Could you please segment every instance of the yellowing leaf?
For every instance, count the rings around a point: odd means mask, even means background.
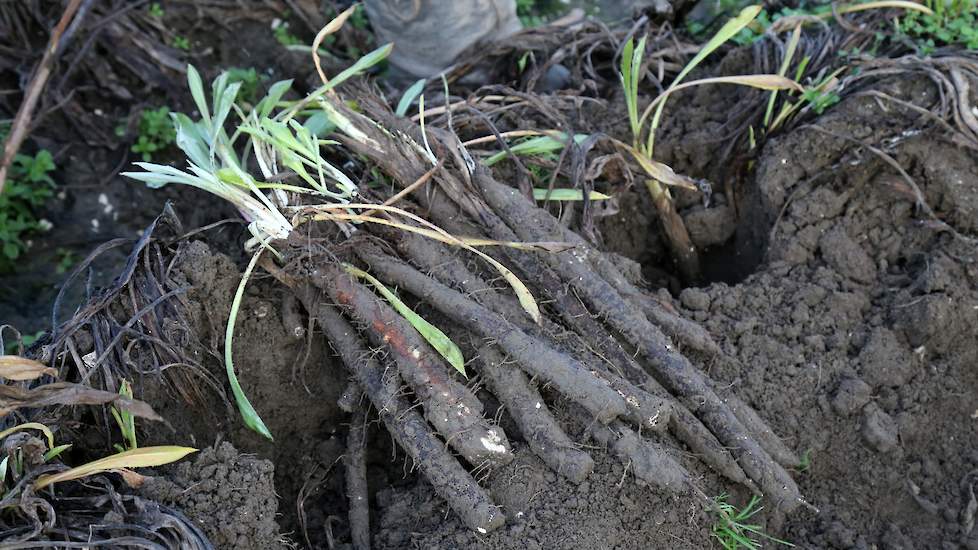
[[[136,449],[108,456],[80,466],[54,474],[41,476],[34,483],[35,490],[40,490],[54,483],[75,480],[111,470],[130,468],[158,466],[174,462],[198,450],[193,448],[176,446],[157,446]]]
[[[45,425],[33,422],[28,422],[0,431],[0,441],[1,441],[10,434],[27,429],[35,429],[44,433],[47,439],[49,449],[55,447],[54,442],[54,436],[51,430]]]
[[[577,189],[555,188],[556,189],[534,188],[533,193],[534,199],[540,201],[546,200],[559,201],[582,201],[584,198],[583,190]],[[589,192],[589,200],[606,200],[611,198],[610,196],[596,191]]]
[[[34,380],[44,375],[57,376],[57,370],[46,366],[40,362],[14,355],[4,355],[0,357],[0,378],[15,381],[21,381]]]

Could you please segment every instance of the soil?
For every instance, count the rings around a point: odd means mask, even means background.
[[[689,318],[702,324],[722,347],[725,356],[697,365],[757,410],[791,448],[809,458],[809,465],[794,476],[812,507],[782,518],[764,512],[755,519],[775,535],[803,548],[871,549],[978,548],[973,487],[978,461],[978,254],[974,245],[933,224],[915,204],[911,187],[886,161],[839,135],[874,144],[886,143],[886,152],[905,168],[939,218],[964,235],[978,234],[978,159],[907,110],[863,97],[848,98],[814,121],[821,130],[803,126],[768,141],[756,160],[756,175],[739,187],[719,187],[710,205],[680,196],[683,217],[704,254],[708,282],[681,290],[668,264],[643,188],[632,188],[618,197],[617,213],[600,219],[604,247],[640,263],[647,280],[674,293],[658,293]],[[164,385],[144,384],[140,391],[170,425],[141,424],[141,444],[187,444],[206,448],[191,462],[165,469],[142,489],[144,495],[177,507],[203,528],[217,548],[340,547],[349,539],[341,459],[349,415],[337,407],[349,376],[320,337],[309,336],[305,316],[274,281],[258,277],[250,284],[239,315],[234,347],[235,364],[245,391],[275,437],[271,443],[243,427],[221,384],[205,389],[201,400],[186,404]],[[668,495],[637,485],[628,469],[601,449],[594,449],[595,471],[578,486],[548,469],[526,448],[511,420],[500,420],[515,443],[516,460],[481,479],[510,521],[488,537],[465,528],[382,430],[370,430],[368,469],[373,543],[375,548],[709,548],[712,519],[692,495]],[[29,269],[0,283],[31,299],[3,300],[0,317],[31,331],[42,326],[58,279],[49,269],[57,245],[83,251],[110,236],[132,235],[158,212],[164,197],[182,200],[175,206],[189,229],[231,214],[222,206],[203,206],[196,191],[147,192],[114,176],[104,185],[109,209],[82,185],[110,173],[118,159],[104,153],[94,157],[63,155],[66,193],[52,208],[63,210],[51,238],[38,246]],[[240,278],[240,265],[220,251],[237,250],[241,230],[225,228],[180,246],[174,274],[186,286],[192,336],[186,342],[217,381],[225,378],[220,358],[231,297]],[[723,166],[713,166],[724,109],[741,96],[705,91],[678,95],[673,101],[680,121],[664,127],[660,153],[677,171],[722,182]],[[749,498],[744,490],[730,486],[690,455],[675,452],[705,494],[731,493],[735,503]],[[937,96],[929,81],[900,76],[876,88],[926,108]],[[585,442],[574,406],[548,395],[568,435]],[[245,58],[218,49],[207,61],[239,66]],[[101,272],[110,277],[121,257],[105,259]],[[251,29],[257,40],[269,40],[263,26]],[[279,60],[256,54],[258,60],[274,67]]]

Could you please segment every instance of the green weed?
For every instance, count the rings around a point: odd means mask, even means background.
[[[924,54],[932,53],[938,46],[949,45],[960,45],[971,50],[978,49],[978,0],[952,0],[948,3],[943,0],[927,0],[923,3],[934,12],[930,14],[912,11],[898,21],[897,26],[899,31],[915,39]]]
[[[526,28],[542,26],[565,10],[567,6],[558,0],[516,0],[516,13],[522,24]]]
[[[56,274],[63,274],[72,268],[77,261],[77,257],[75,253],[68,249],[59,247],[56,251],[57,260],[55,266]]]
[[[172,38],[171,42],[171,46],[178,49],[185,51],[189,51],[191,49],[191,45],[189,39],[183,36],[177,35]]]
[[[116,422],[125,441],[125,445],[115,444],[114,448],[119,452],[135,450],[137,446],[134,415],[130,411],[112,406],[111,413]],[[132,387],[129,381],[123,380],[120,385],[119,394],[132,400],[133,396]]]
[[[49,175],[56,167],[50,152],[46,150],[41,150],[33,156],[18,154],[15,158],[11,168],[6,186],[0,197],[0,252],[0,272],[8,272],[14,269],[16,261],[27,248],[26,239],[32,234],[50,229],[50,222],[38,219],[35,211],[53,195],[54,181]]]
[[[22,346],[25,349],[29,347],[46,333],[42,330],[32,334],[25,334],[19,335],[19,338],[5,342],[3,352],[6,355],[18,355]]]
[[[149,5],[148,13],[152,17],[160,19],[164,17],[165,13],[162,7],[159,2],[155,2]]]
[[[254,104],[258,98],[257,95],[259,83],[265,78],[257,72],[255,68],[242,68],[234,67],[227,70],[228,78],[229,83],[241,82],[238,94],[238,101],[244,102],[248,104]]]
[[[273,34],[276,40],[282,45],[287,47],[305,44],[302,40],[289,31],[290,27],[289,23],[285,21],[280,21],[275,25],[273,27]]]
[[[746,506],[739,510],[733,505],[728,502],[729,495],[721,494],[713,499],[713,510],[716,520],[712,528],[712,535],[725,550],[757,550],[761,548],[758,538],[789,547],[795,547],[792,543],[773,537],[765,533],[759,525],[746,523],[763,508],[758,506],[761,498],[753,495]]]
[[[162,106],[156,109],[147,109],[142,112],[139,125],[139,135],[136,142],[131,148],[132,152],[140,154],[143,160],[147,162],[152,161],[153,154],[173,144],[176,138],[176,131],[170,116],[170,111],[168,107]]]
[[[802,99],[806,101],[817,114],[821,114],[829,107],[840,101],[840,96],[833,91],[822,91],[817,88],[808,88],[802,94]]]

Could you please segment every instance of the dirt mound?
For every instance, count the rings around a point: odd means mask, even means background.
[[[576,484],[550,470],[527,449],[517,450],[517,460],[494,472],[486,482],[492,489],[492,496],[506,511],[510,523],[503,529],[485,536],[466,529],[423,481],[406,490],[384,489],[377,494],[379,530],[373,538],[374,548],[435,548],[558,549],[603,548],[642,549],[657,546],[680,549],[699,549],[710,547],[709,531],[701,528],[711,521],[697,501],[689,496],[668,495],[635,484],[629,471],[616,459],[602,451],[594,453],[595,468],[586,481]]]
[[[204,449],[192,462],[185,462],[171,469],[166,477],[150,478],[140,490],[145,496],[162,503],[177,507],[202,528],[216,548],[261,549],[288,548],[279,535],[279,528],[276,522],[277,498],[273,481],[274,466],[270,461],[239,453],[229,442],[223,442],[215,448]]]

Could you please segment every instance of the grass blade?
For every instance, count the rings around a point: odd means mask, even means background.
[[[517,155],[538,155],[556,151],[563,149],[566,145],[567,141],[567,134],[560,132],[553,132],[545,135],[528,139],[514,145],[509,148],[509,152],[503,151],[494,154],[483,161],[483,165],[489,167],[508,157],[510,152]],[[590,136],[583,134],[575,134],[574,141],[579,144]]]
[[[677,87],[685,77],[701,62],[724,43],[738,33],[755,19],[762,9],[760,4],[746,7],[735,17],[726,22],[718,31],[701,49],[694,58],[690,61],[673,81],[669,88]],[[655,132],[658,127],[666,101],[658,102],[651,124],[646,149],[647,156],[652,156],[654,146]],[[642,115],[639,126],[641,127],[650,113],[651,105]]]
[[[406,90],[402,95],[395,110],[395,114],[400,117],[405,116],[412,103],[423,91],[426,84],[426,79],[419,79]]]
[[[458,346],[444,333],[415,312],[405,304],[388,288],[380,281],[368,273],[348,264],[343,264],[343,268],[349,273],[370,283],[392,306],[395,310],[411,324],[426,341],[460,373],[467,377],[464,366],[464,358]]]
[[[800,24],[795,27],[786,47],[784,57],[777,75],[785,76],[789,67],[800,39],[802,25]],[[773,90],[770,96],[763,121],[764,127],[768,129],[771,119],[776,99],[778,94],[778,90]]]
[[[244,393],[234,371],[232,352],[232,344],[236,319],[246,285],[264,249],[260,247],[253,256],[244,273],[233,298],[225,338],[225,361],[227,374],[235,400],[246,426],[271,440],[274,438]]]
[[[174,462],[198,450],[193,448],[174,446],[159,446],[155,447],[148,447],[127,451],[113,455],[55,474],[41,476],[34,482],[34,489],[38,491],[54,483],[68,481],[82,478],[114,469],[158,466]]]

